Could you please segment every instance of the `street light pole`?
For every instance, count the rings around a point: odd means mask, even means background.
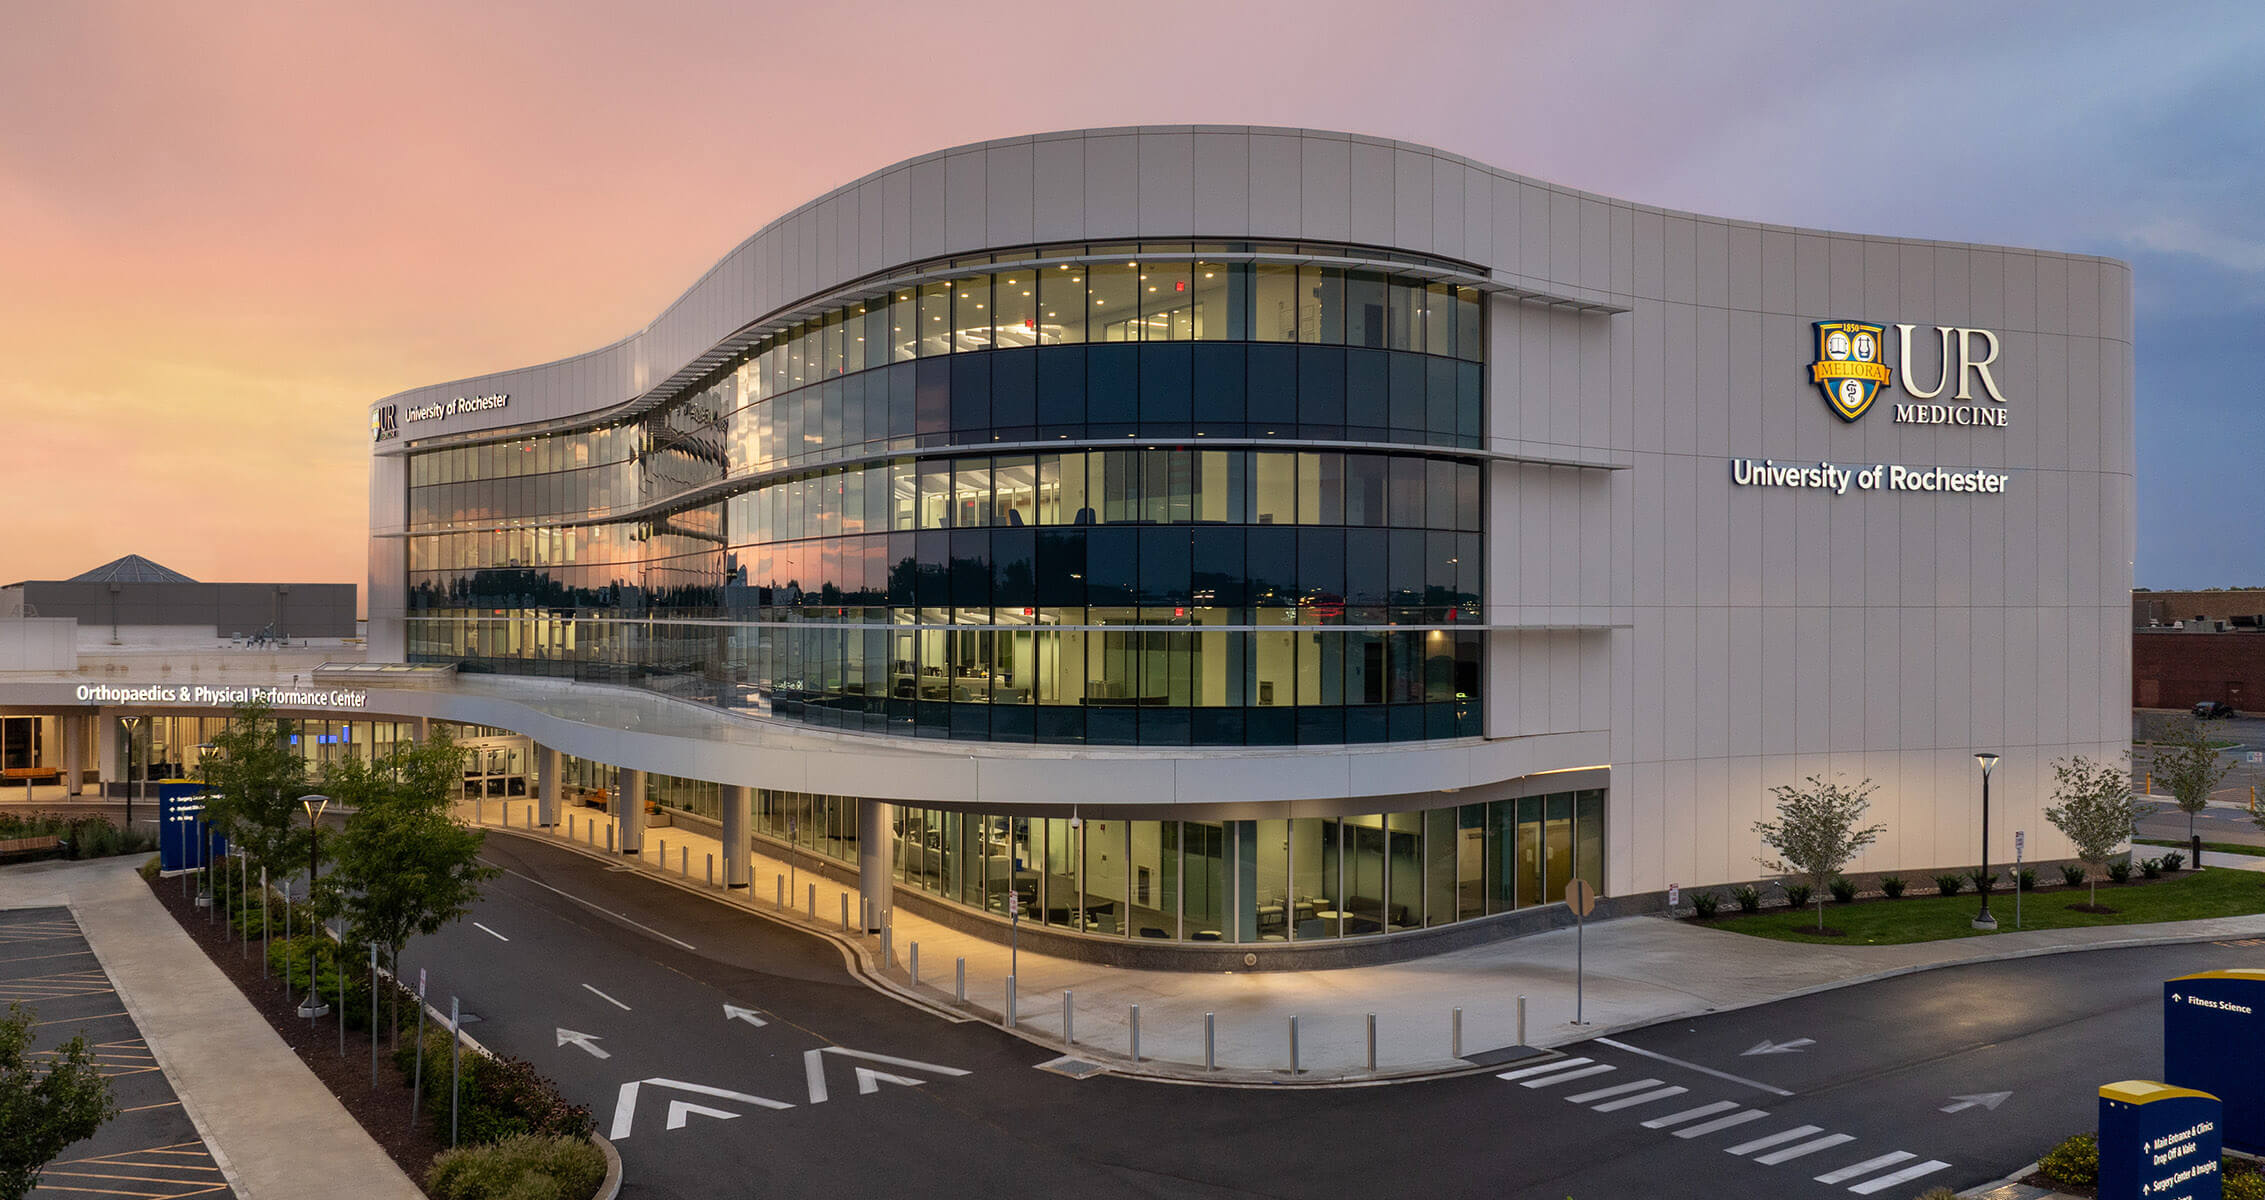
[[[312,903],[319,864],[319,821],[331,798],[320,794],[312,794],[301,797],[302,803],[310,819],[310,861],[308,901]],[[310,996],[302,1012],[311,1016],[320,1016],[325,1011],[319,1001],[314,951],[310,949]]]
[[[1989,863],[1989,792],[1990,776],[1999,758],[1996,753],[1980,752],[1974,756],[1982,771],[1982,821],[1981,868],[1976,880],[1981,906],[1978,914],[1971,924],[1977,930],[1995,930],[1998,924],[1989,910],[1989,884],[1991,879]]]

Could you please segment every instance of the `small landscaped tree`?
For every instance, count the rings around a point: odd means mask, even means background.
[[[229,836],[232,845],[244,853],[253,867],[266,870],[278,882],[308,863],[308,830],[301,798],[311,792],[304,759],[288,739],[288,733],[263,702],[236,706],[225,729],[213,737],[214,752],[204,761],[204,776],[208,791],[206,818]]]
[[[45,1066],[33,1064],[28,1048],[36,1016],[34,1010],[12,1003],[6,1016],[0,1018],[0,1200],[20,1200],[38,1183],[42,1170],[67,1146],[89,1137],[116,1113],[115,1103],[82,1033],[43,1055]]]
[[[2189,816],[2189,842],[2195,837],[2194,817],[2206,808],[2210,797],[2234,766],[2232,760],[2223,757],[2195,722],[2188,721],[2168,737],[2154,744],[2152,758],[2152,772],[2170,792],[2178,808]]]
[[[1824,931],[1823,899],[1831,880],[1885,829],[1881,824],[1858,828],[1874,786],[1868,778],[1852,788],[1811,775],[1803,786],[1781,785],[1771,788],[1778,801],[1778,821],[1755,823],[1754,829],[1780,857],[1759,859],[1764,868],[1774,873],[1802,876],[1818,899],[1818,930]]]
[[[389,758],[370,762],[348,757],[327,765],[323,778],[324,793],[353,810],[343,832],[327,840],[334,865],[324,880],[319,903],[326,914],[345,918],[349,945],[378,944],[389,969],[398,970],[398,955],[412,937],[430,934],[466,914],[479,896],[482,883],[500,873],[478,861],[485,834],[455,823],[448,810],[460,785],[463,750],[444,730],[437,730],[427,743],[397,748]]]
[[[2128,768],[2122,764],[2099,762],[2080,755],[2054,764],[2056,805],[2045,810],[2046,817],[2075,846],[2079,859],[2096,872],[2135,832],[2136,822],[2156,810],[2153,806],[2136,800],[2132,795]],[[2096,878],[2086,908],[2097,911]]]

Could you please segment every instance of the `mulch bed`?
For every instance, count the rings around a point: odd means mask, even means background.
[[[310,1022],[295,1011],[307,988],[301,979],[296,996],[286,996],[279,974],[263,978],[257,938],[246,955],[224,918],[208,920],[207,910],[196,906],[192,896],[183,896],[180,881],[159,879],[150,883],[154,895],[201,949],[406,1174],[419,1186],[435,1155],[446,1149],[446,1139],[432,1132],[429,1103],[421,1112],[417,1126],[410,1122],[411,1088],[391,1063],[391,1043],[381,1047],[376,1089],[370,1087],[370,1037],[349,1027],[345,1034],[345,1057],[340,1057],[336,1012]]]

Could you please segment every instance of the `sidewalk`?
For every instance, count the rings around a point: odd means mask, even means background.
[[[422,1194],[163,910],[136,873],[140,855],[76,863],[54,861],[0,869],[0,909],[67,905],[190,1116],[240,1200],[421,1200]]]
[[[1017,957],[1018,1031],[1037,1042],[1060,1043],[1063,991],[1074,991],[1076,1053],[1123,1072],[1228,1082],[1284,1081],[1289,1063],[1289,1018],[1298,1017],[1300,1079],[1309,1082],[1424,1077],[1474,1068],[1452,1052],[1452,1011],[1461,1008],[1464,1055],[1517,1045],[1517,1000],[1527,998],[1526,1044],[1545,1049],[1657,1021],[1743,1007],[1939,966],[2122,946],[2265,936],[2265,915],[2164,924],[2025,932],[1897,946],[1835,947],[1779,942],[1647,916],[1596,922],[1585,929],[1584,1025],[1575,1026],[1575,930],[1557,930],[1396,964],[1328,970],[1207,974],[1125,969],[1024,952]],[[706,882],[709,855],[721,880],[721,844],[713,837],[674,827],[648,830],[639,865],[660,879],[821,933],[852,949],[868,979],[928,1006],[995,1022],[1003,1010],[1009,947],[943,926],[898,906],[892,917],[893,964],[880,971],[880,939],[841,930],[842,897],[856,913],[856,890],[802,869],[783,913],[775,903],[783,862],[755,854],[752,888],[734,894]],[[609,862],[604,814],[576,809],[573,844]],[[567,843],[566,831],[524,830],[525,805],[515,801],[510,833]],[[1129,1062],[1129,1005],[1140,1005],[1142,1064]],[[1215,1018],[1215,1073],[1203,1070],[1202,1028],[1207,1012]],[[1377,1017],[1377,1071],[1366,1070],[1365,1016]],[[967,1005],[952,1003],[957,959],[966,962]],[[913,944],[920,947],[921,979],[916,990],[906,968]],[[483,814],[494,829],[498,805]],[[808,912],[814,883],[816,920]]]

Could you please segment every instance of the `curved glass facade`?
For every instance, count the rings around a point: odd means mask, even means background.
[[[1483,335],[1477,291],[1353,266],[1268,260],[1289,247],[1063,247],[931,267],[909,282],[843,304],[761,341],[681,398],[631,422],[410,454],[408,557],[410,657],[485,669],[637,683],[696,700],[832,728],[931,737],[1099,745],[1335,744],[1475,736],[1480,727],[1483,470]]]

